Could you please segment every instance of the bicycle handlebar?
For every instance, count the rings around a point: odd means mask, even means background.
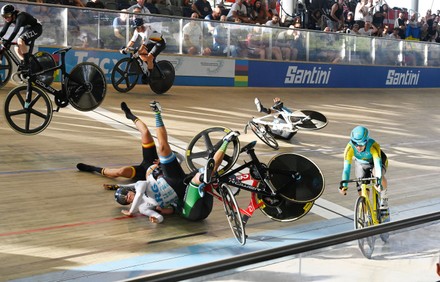
[[[373,180],[377,180],[377,178],[375,177],[370,177],[368,178],[360,178],[345,180],[340,181],[340,187],[342,187],[342,184],[355,183],[360,183]]]

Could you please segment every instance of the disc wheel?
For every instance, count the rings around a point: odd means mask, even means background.
[[[249,121],[248,125],[247,125],[253,132],[257,137],[267,145],[276,150],[278,150],[279,146],[274,136],[270,133],[270,129],[265,125],[260,124],[256,123],[253,121]]]
[[[111,76],[111,81],[114,88],[119,92],[125,93],[129,91],[135,87],[138,81],[139,77],[142,72],[135,58],[123,58],[117,62],[112,71]]]
[[[2,52],[4,53],[0,55],[0,63],[1,61],[0,70],[0,88],[1,88],[7,84],[11,78],[12,74],[12,62],[9,56],[5,54],[7,53],[6,52]]]
[[[173,65],[169,61],[163,60],[157,62],[154,68],[150,77],[150,89],[157,94],[162,94],[168,91],[172,86],[174,82],[175,78],[175,70]]]
[[[190,142],[186,151],[185,157],[188,168],[192,171],[196,170],[200,167],[204,167],[206,164],[208,159],[213,157],[215,153],[223,143],[223,138],[227,133],[231,132],[231,129],[223,127],[213,127],[204,130],[197,134]],[[218,170],[218,174],[221,175],[230,169],[234,165],[238,158],[240,149],[240,143],[238,139],[234,139],[229,145],[225,153],[223,161]]]
[[[22,134],[31,135],[37,134],[43,131],[49,124],[52,118],[53,110],[51,100],[45,92],[39,88],[32,86],[31,102],[27,105],[26,101],[27,85],[22,85],[16,87],[9,92],[5,100],[4,109],[4,115],[9,126],[14,130]]]
[[[364,197],[359,197],[356,202],[355,207],[355,214],[354,229],[360,229],[365,228],[373,225],[372,215],[370,214],[370,210]],[[364,238],[358,240],[358,245],[362,254],[367,258],[370,259],[372,256],[374,250],[375,236],[371,236]]]
[[[321,171],[317,165],[309,159],[301,155],[290,153],[280,154],[272,158],[268,163],[269,177],[270,181],[280,195],[288,200],[300,203],[306,203],[312,201],[314,201],[322,195],[325,187],[325,180]]]
[[[93,63],[88,62],[84,62],[75,66],[71,71],[66,82],[67,96],[70,103],[75,109],[82,111],[90,111],[96,109],[104,100],[106,93],[106,82],[104,73],[98,66]]]
[[[233,194],[227,185],[223,184],[220,188],[219,191],[222,197],[222,199],[226,216],[231,229],[234,236],[241,245],[245,245],[246,241],[245,229],[239,207],[237,202]]]
[[[301,121],[297,124],[295,126],[301,129],[308,130],[318,130],[324,128],[328,123],[326,116],[316,111],[308,110],[299,110],[301,111],[296,111],[292,113],[291,120],[294,123]]]

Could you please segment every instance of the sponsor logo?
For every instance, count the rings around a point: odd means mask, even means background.
[[[218,73],[222,67],[223,67],[224,63],[222,60],[218,60],[215,62],[202,62],[200,63],[202,67],[205,67],[208,73]]]
[[[420,71],[417,71],[417,73],[412,72],[414,71],[399,72],[395,70],[389,70],[388,73],[385,85],[418,85],[420,75]]]
[[[325,70],[320,67],[314,67],[311,70],[307,69],[301,69],[296,66],[289,66],[286,75],[284,83],[287,84],[324,84],[322,85],[328,84],[331,74],[331,67]]]

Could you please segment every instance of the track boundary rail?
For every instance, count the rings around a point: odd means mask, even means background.
[[[267,250],[252,253],[231,258],[190,267],[162,272],[155,274],[141,276],[131,279],[121,281],[147,281],[151,282],[156,281],[177,281],[194,278],[241,267],[266,261],[280,258],[332,246],[360,239],[366,237],[378,235],[382,233],[390,232],[410,227],[440,220],[440,212],[428,214],[370,227],[336,234],[295,244],[288,245]]]

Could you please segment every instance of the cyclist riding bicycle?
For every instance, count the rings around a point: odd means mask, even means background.
[[[387,156],[381,149],[379,144],[374,139],[370,138],[368,129],[363,126],[356,126],[351,132],[351,138],[346,147],[344,153],[344,163],[342,175],[342,180],[349,180],[353,156],[355,160],[354,165],[355,174],[357,178],[377,177],[376,187],[380,192],[381,202],[380,200],[382,210],[388,210],[387,182],[385,175],[388,164]],[[347,189],[347,182],[343,186],[339,187],[339,192],[344,195],[346,195]]]
[[[0,39],[4,36],[8,30],[12,23],[15,25],[14,29],[7,40],[3,39],[3,44],[6,48],[10,47],[12,41],[17,35],[21,28],[23,28],[17,40],[17,47],[15,48],[15,52],[22,61],[19,66],[19,71],[24,73],[29,71],[29,65],[30,55],[32,52],[35,40],[41,35],[43,30],[40,22],[30,14],[15,9],[13,5],[7,4],[2,7],[0,12],[5,21],[5,24],[0,32]]]
[[[143,61],[147,63],[147,67],[150,75],[154,67],[154,60],[166,47],[166,42],[161,33],[153,30],[150,25],[144,24],[144,20],[141,18],[135,18],[134,21],[135,32],[130,40],[127,44],[128,45],[119,51],[123,54],[127,53],[130,47],[134,45],[139,36],[141,37],[142,41],[141,47],[139,48],[138,53],[140,57]],[[147,77],[143,76],[143,80],[147,80]]]

